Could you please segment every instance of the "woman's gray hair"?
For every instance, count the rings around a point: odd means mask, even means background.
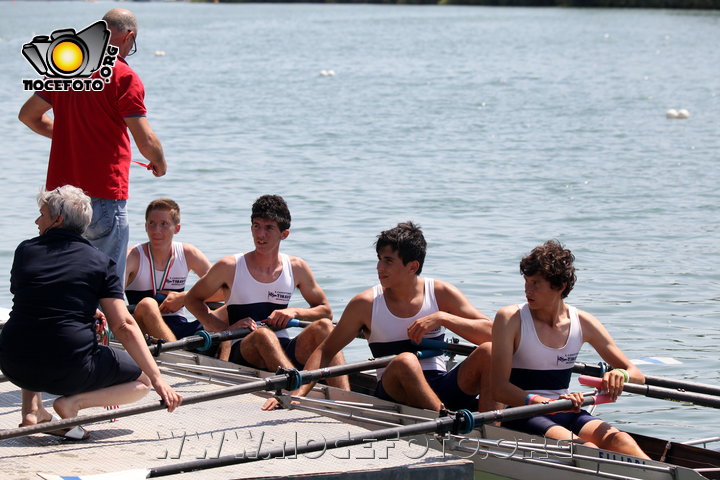
[[[42,189],[37,197],[38,207],[47,206],[50,214],[53,218],[62,215],[63,217],[61,227],[67,229],[83,234],[89,225],[92,219],[92,206],[90,197],[85,194],[81,189],[70,185],[66,185],[49,191]]]

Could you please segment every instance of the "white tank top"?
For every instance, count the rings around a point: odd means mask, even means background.
[[[435,296],[433,279],[425,277],[424,282],[424,294],[422,306],[414,316],[405,318],[395,316],[389,310],[386,303],[381,285],[376,285],[373,289],[373,300],[371,322],[371,332],[367,342],[375,358],[405,352],[414,352],[418,350],[418,346],[413,344],[408,338],[407,329],[415,320],[439,311]],[[419,360],[423,370],[429,370],[446,371],[445,356],[438,356]],[[424,338],[444,340],[445,327],[440,327],[425,334]],[[379,381],[384,372],[384,368],[377,370],[377,377]]]
[[[295,288],[295,284],[289,255],[280,254],[282,263],[282,272],[275,281],[268,283],[258,282],[248,270],[244,254],[236,254],[236,267],[231,291],[227,301],[227,308],[230,323],[249,317],[256,321],[266,320],[272,311],[287,308]],[[275,332],[280,338],[289,338],[288,329],[283,329]]]
[[[151,273],[152,268],[150,259],[146,252],[147,243],[139,244],[134,247],[139,253],[139,263],[138,270],[133,280],[126,288],[125,293],[130,304],[137,304],[142,298],[154,296],[153,285],[155,286],[156,291],[165,290],[180,292],[184,291],[189,270],[187,265],[182,242],[172,241],[172,256],[166,272],[157,268],[164,269],[166,265],[155,265],[155,271]],[[162,316],[178,315],[186,318],[187,314],[184,307],[176,312],[166,314]],[[152,276],[154,272],[154,282]]]
[[[568,311],[571,323],[568,337],[564,346],[560,348],[549,347],[541,342],[537,335],[529,306],[527,303],[520,305],[521,326],[520,339],[517,350],[513,355],[510,382],[523,390],[549,398],[556,398],[568,391],[573,366],[583,342],[582,330],[576,307],[568,306]]]

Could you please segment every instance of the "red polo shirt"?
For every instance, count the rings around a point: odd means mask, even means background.
[[[124,118],[147,115],[144,103],[144,87],[139,77],[122,58],[117,57],[110,83],[106,83],[102,91],[43,91],[36,94],[52,105],[54,118],[53,135],[46,184],[48,190],[68,184],[81,188],[91,197],[124,200],[128,198],[129,169],[131,157],[131,148],[129,134]]]

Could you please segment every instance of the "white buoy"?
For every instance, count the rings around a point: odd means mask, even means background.
[[[689,118],[689,114],[688,110],[684,109],[680,109],[677,113],[678,114],[677,117],[679,119],[687,119]]]
[[[166,54],[166,52],[162,50],[156,50],[155,52],[155,56],[165,56]]]
[[[674,109],[670,109],[666,111],[666,118],[671,119],[677,119],[678,117],[678,111]]]

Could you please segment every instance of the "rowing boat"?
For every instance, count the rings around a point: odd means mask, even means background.
[[[612,479],[685,480],[720,479],[720,452],[694,446],[630,433],[653,460],[649,461],[605,450],[586,447],[566,441],[554,441],[540,437],[518,433],[501,427],[485,425],[466,435],[416,436],[412,441],[445,454],[472,460],[476,472],[495,475],[505,478],[534,480],[538,478],[569,479],[607,478]],[[353,391],[347,391],[324,385],[316,386],[307,399],[282,395],[278,397],[285,408],[298,409],[316,413],[371,430],[423,422],[437,417],[437,413],[381,400],[369,395],[374,387],[374,378],[370,371],[351,376]],[[158,357],[158,364],[164,369],[180,372],[197,381],[219,381],[232,383],[267,377],[272,373],[228,363],[203,355],[186,352],[163,352]],[[270,392],[257,392],[264,397],[272,396]]]
[[[552,441],[539,437],[522,434],[491,425],[484,425],[465,435],[418,435],[405,441],[427,447],[426,451],[440,452],[444,455],[472,460],[476,472],[515,479],[555,478],[559,479],[622,478],[658,480],[720,479],[720,452],[685,444],[672,442],[642,435],[632,434],[646,453],[655,460],[648,461],[604,450],[585,447],[565,441]],[[306,399],[279,394],[279,398],[284,407],[317,414],[370,430],[375,430],[420,423],[437,417],[437,413],[381,400],[370,395],[374,389],[375,379],[371,371],[351,376],[352,392],[318,384]],[[161,351],[156,358],[162,371],[198,384],[209,383],[236,385],[270,377],[272,373],[221,361],[204,355],[185,351]],[[261,391],[258,395],[268,397],[273,393]]]

